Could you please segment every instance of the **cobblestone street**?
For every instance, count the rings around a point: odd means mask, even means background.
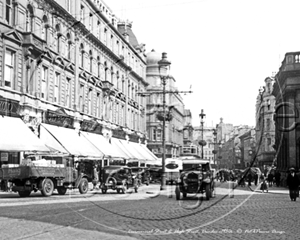
[[[234,189],[234,197],[230,198],[228,194],[228,183],[217,183],[217,196],[209,201],[203,200],[201,195],[194,196],[190,195],[184,200],[176,201],[173,193],[173,186],[162,192],[157,192],[159,185],[149,186],[143,186],[137,194],[117,195],[114,191],[104,195],[100,193],[93,192],[84,197],[75,193],[68,196],[55,196],[48,198],[43,198],[38,194],[26,199],[17,197],[13,194],[1,194],[0,198],[1,214],[1,219],[0,223],[1,233],[0,239],[97,239],[125,239],[125,235],[132,239],[229,239],[297,239],[300,232],[297,219],[300,212],[300,201],[292,202],[289,198],[287,190],[283,188],[270,188],[268,193],[260,193],[260,191],[252,191],[247,187]],[[18,232],[10,229],[15,229],[15,225],[18,225]]]

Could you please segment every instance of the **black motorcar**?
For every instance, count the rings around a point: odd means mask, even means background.
[[[176,200],[180,200],[180,196],[182,192],[183,197],[187,197],[187,194],[194,193],[192,194],[199,193],[206,193],[206,199],[209,200],[213,196],[214,190],[214,179],[213,172],[210,166],[209,161],[205,160],[195,159],[188,160],[183,160],[183,169],[178,180],[177,180],[175,192],[176,196]]]
[[[118,193],[123,192],[121,193],[125,193],[127,189],[131,188],[135,188],[134,189],[136,193],[138,190],[138,186],[137,181],[132,173],[132,169],[126,166],[113,165],[111,166],[105,166],[101,171],[101,183],[100,187],[102,191],[102,193],[106,193],[108,189],[116,190]]]
[[[131,167],[132,172],[135,177],[137,178],[139,185],[142,184],[144,184],[149,185],[150,181],[150,173],[149,168],[145,167]]]

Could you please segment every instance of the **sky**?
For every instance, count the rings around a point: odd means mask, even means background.
[[[112,9],[114,14],[119,18],[133,22],[132,29],[137,38],[138,42],[146,44],[146,54],[153,49],[158,53],[166,52],[171,63],[170,73],[175,79],[179,91],[188,91],[191,84],[193,93],[183,95],[185,108],[192,110],[193,126],[200,126],[199,114],[203,108],[205,115],[205,125],[209,127],[214,126],[223,118],[223,122],[235,125],[246,125],[255,126],[255,105],[259,88],[264,85],[264,80],[278,71],[286,53],[300,51],[300,13],[300,0],[105,0],[106,4]]]

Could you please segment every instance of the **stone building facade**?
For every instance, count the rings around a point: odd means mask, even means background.
[[[131,23],[119,21],[104,2],[100,0],[95,1],[81,0],[76,1],[66,0],[56,1],[52,0],[42,1],[18,0],[0,0],[0,22],[1,38],[0,45],[0,95],[3,101],[16,101],[19,105],[19,114],[28,125],[39,135],[39,123],[49,123],[53,121],[65,127],[81,130],[93,130],[97,126],[102,134],[109,137],[128,138],[132,141],[138,142],[146,140],[146,116],[145,112],[146,102],[137,93],[144,90],[147,86],[146,77],[146,58],[144,45],[138,43],[131,29]]]
[[[275,97],[272,95],[274,79],[269,77],[265,78],[265,83],[263,87],[264,91],[257,96],[256,107],[256,130],[257,156],[257,166],[262,169],[265,167],[274,165],[275,151],[274,147],[275,141],[275,126],[274,117],[275,101]]]
[[[291,167],[299,169],[300,165],[300,129],[299,125],[300,119],[299,115],[300,97],[300,52],[290,52],[285,54],[285,57],[278,72],[275,77],[274,87],[272,93],[275,97],[276,101],[275,114],[275,144],[277,169],[285,175],[287,170]]]
[[[153,50],[147,54],[147,65],[146,78],[149,85],[145,94],[145,96],[147,103],[147,111],[146,109],[147,117],[146,121],[147,123],[147,131],[149,140],[148,143],[148,147],[157,157],[161,158],[163,153],[162,144],[162,137],[163,133],[162,128],[162,120],[159,115],[162,117],[163,111],[163,89],[161,77],[160,77],[162,73],[159,70],[158,60],[159,62],[162,58],[162,54]],[[183,131],[185,124],[186,113],[182,97],[178,92],[175,79],[172,75],[168,77],[165,88],[166,92],[165,96],[166,116],[165,141],[166,150],[165,152],[166,158],[178,157],[184,144],[183,143],[184,135]]]

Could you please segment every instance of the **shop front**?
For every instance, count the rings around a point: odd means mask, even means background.
[[[0,162],[0,168],[4,165],[11,166],[20,164],[20,160],[23,158],[24,152],[37,152],[50,153],[51,151],[38,137],[38,136],[33,133],[22,120],[19,115],[20,106],[17,101],[4,98],[0,96]]]

